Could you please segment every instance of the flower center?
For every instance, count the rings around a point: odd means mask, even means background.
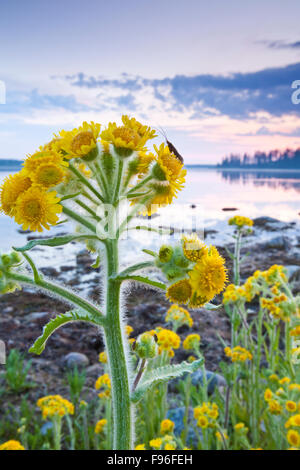
[[[72,140],[71,145],[71,151],[75,153],[81,150],[81,147],[85,145],[89,146],[93,143],[96,143],[93,135],[92,132],[88,131],[82,131],[77,134]]]
[[[37,218],[40,216],[41,208],[39,201],[35,200],[31,200],[27,202],[24,208],[25,215],[28,217],[33,218]]]
[[[115,138],[119,138],[125,142],[128,145],[131,141],[132,142],[136,145],[137,145],[140,139],[139,135],[136,131],[125,126],[120,126],[122,127],[117,127],[113,132],[113,134]]]
[[[53,186],[59,183],[62,179],[62,173],[58,167],[52,166],[49,165],[42,168],[39,173],[38,178],[38,182],[43,185],[46,186]]]

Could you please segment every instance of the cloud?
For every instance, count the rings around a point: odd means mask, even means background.
[[[268,40],[265,40],[261,41],[257,41],[257,42],[266,46],[271,49],[292,49],[292,50],[296,49],[300,49],[300,41],[289,42],[281,40],[272,41]]]
[[[248,118],[252,115],[259,112],[267,112],[275,116],[280,116],[286,113],[300,114],[300,106],[298,109],[291,101],[291,85],[294,80],[300,79],[300,62],[283,67],[270,68],[250,73],[235,73],[227,75],[220,75],[204,74],[192,76],[178,75],[172,78],[156,79],[149,79],[124,75],[119,79],[108,79],[104,77],[98,77],[88,76],[83,73],[64,77],[73,87],[102,90],[103,94],[112,89],[129,92],[131,99],[126,102],[123,97],[123,103],[133,110],[134,101],[132,96],[146,88],[151,89],[155,99],[166,105],[171,104],[173,110],[191,112],[191,118],[197,119],[205,115],[221,114],[235,118]]]

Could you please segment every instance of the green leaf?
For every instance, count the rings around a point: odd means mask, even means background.
[[[185,373],[191,373],[196,371],[203,364],[203,359],[199,359],[191,363],[183,362],[181,364],[169,365],[164,366],[151,370],[147,370],[142,377],[142,378],[136,389],[132,392],[131,399],[135,403],[139,401],[147,390],[154,384],[167,381],[173,378],[179,377]]]
[[[224,246],[225,250],[229,257],[233,260],[234,258],[234,254],[231,252],[230,251],[226,246]]]
[[[32,240],[22,247],[15,247],[14,249],[19,252],[22,252],[27,251],[33,248],[33,247],[42,245],[43,246],[50,246],[52,247],[64,245],[73,241],[78,240],[94,239],[98,239],[99,238],[95,235],[91,235],[85,234],[87,235],[69,235],[57,237],[46,239],[38,239]]]
[[[43,351],[45,349],[46,343],[50,336],[60,327],[65,324],[69,322],[78,321],[85,321],[89,322],[96,323],[91,315],[86,312],[82,311],[70,311],[63,314],[58,315],[43,327],[43,331],[41,336],[39,336],[29,350],[31,352],[40,355]]]
[[[208,310],[211,310],[212,311],[220,309],[223,305],[224,304],[221,304],[215,305],[211,303],[207,303],[202,307]]]

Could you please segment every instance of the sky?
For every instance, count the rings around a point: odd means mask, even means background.
[[[120,122],[120,114],[128,114],[151,126],[161,127],[189,164],[214,164],[227,154],[300,147],[300,104],[292,104],[292,82],[300,79],[300,34],[299,30],[300,0],[255,0],[244,2],[233,0],[150,0],[44,0],[8,1],[0,0],[0,101],[5,86],[5,103],[0,104],[0,157],[21,159],[52,138],[54,132],[75,127],[83,121],[94,120],[104,125],[110,121]]]

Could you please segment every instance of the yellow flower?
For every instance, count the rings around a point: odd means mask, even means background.
[[[300,392],[300,384],[290,384],[288,388],[291,391],[296,391]]]
[[[235,430],[238,431],[243,430],[245,427],[244,423],[240,422],[241,423],[237,423],[234,427]]]
[[[10,216],[14,215],[16,203],[18,199],[18,197],[28,189],[29,189],[32,184],[31,180],[27,174],[23,170],[15,174],[6,177],[3,183],[0,188],[0,212],[3,211],[6,215]]]
[[[181,307],[175,304],[173,304],[169,309],[165,318],[166,323],[167,322],[172,322],[177,327],[185,324],[189,326],[190,328],[193,324],[193,321],[188,311]]]
[[[103,363],[107,363],[107,353],[104,351],[100,353],[99,356],[99,362]]]
[[[97,434],[99,434],[103,432],[104,428],[107,424],[107,420],[106,419],[102,419],[100,420],[99,420],[96,424],[94,432]]]
[[[187,303],[191,296],[192,292],[191,284],[190,284],[189,280],[185,279],[178,281],[168,287],[166,294],[166,297],[172,302],[176,303],[183,304]]]
[[[295,447],[300,447],[300,435],[298,431],[293,430],[289,430],[287,434],[287,439],[289,444]]]
[[[109,398],[111,393],[111,383],[109,375],[106,373],[105,373],[96,380],[95,387],[96,390],[104,390],[100,392],[98,396],[101,398]]]
[[[15,440],[10,440],[0,445],[0,450],[16,451],[19,450],[25,450],[24,446],[22,446],[20,442]]]
[[[211,300],[217,294],[223,290],[227,281],[227,270],[224,265],[225,261],[218,251],[215,247],[210,247],[207,254],[205,255],[197,262],[192,271],[189,272],[190,282],[193,292],[193,296],[207,299],[207,301]]]
[[[50,150],[39,151],[34,153],[35,154],[28,155],[23,164],[24,170],[29,177],[35,172],[40,165],[45,164],[54,164],[59,165],[64,167],[68,167],[68,162],[64,158],[64,157],[61,153]]]
[[[247,226],[252,227],[253,225],[253,220],[252,220],[249,218],[242,216],[238,216],[238,215],[229,219],[228,224],[230,225],[234,225],[240,228]]]
[[[92,152],[95,151],[97,144],[97,140],[99,136],[100,130],[101,125],[92,121],[91,123],[84,122],[77,128],[75,128],[71,131],[67,131],[63,130],[60,132],[61,140],[60,144],[62,149],[66,152],[68,158],[79,157],[87,157],[92,156]]]
[[[160,429],[161,434],[168,434],[169,432],[173,432],[174,426],[175,426],[174,422],[168,419],[166,419],[161,422]]]
[[[157,342],[159,347],[159,352],[166,351],[170,351],[174,349],[178,349],[180,345],[180,337],[174,332],[170,330],[161,328],[156,329]]]
[[[123,126],[119,126],[115,123],[109,123],[107,128],[101,134],[101,139],[107,142],[112,143],[120,155],[129,156],[134,151],[139,150],[143,150],[147,141],[155,137],[155,132],[150,127],[144,126],[133,118],[129,120],[128,116],[122,116]]]
[[[125,127],[135,130],[139,135],[141,137],[147,137],[147,140],[157,137],[155,130],[151,129],[151,127],[144,125],[143,125],[134,118],[130,118],[126,115],[123,115],[121,119]]]
[[[150,447],[154,448],[155,449],[160,449],[162,445],[163,442],[161,438],[155,438],[157,439],[152,439],[149,443]]]
[[[221,442],[223,442],[223,439],[228,440],[229,438],[228,434],[225,431],[221,433],[220,431],[217,431],[215,435],[216,436],[218,441]]]
[[[201,259],[203,255],[207,254],[208,249],[206,245],[194,234],[186,236],[184,236],[182,241],[183,245],[183,250],[185,257],[191,261],[196,262]]]
[[[130,325],[126,325],[125,327],[125,331],[127,336],[130,336],[131,334],[134,330]]]
[[[252,355],[249,351],[244,348],[240,346],[237,346],[232,349],[228,347],[224,348],[225,355],[230,358],[231,358],[232,362],[244,362],[247,360],[252,360]]]
[[[264,393],[264,397],[265,401],[270,401],[268,400],[272,399],[273,393],[272,395],[272,391],[268,388],[267,388]]]
[[[147,450],[145,448],[145,444],[140,444],[136,446],[135,449],[136,450]]]
[[[279,378],[277,375],[278,374],[272,374],[269,376],[269,380],[274,382],[278,382]]]
[[[74,414],[74,408],[73,404],[59,395],[50,395],[39,399],[37,402],[37,406],[41,409],[43,418],[45,419],[49,417],[57,416],[62,417],[68,414]]]
[[[297,405],[294,401],[290,400],[288,400],[285,404],[286,410],[290,412],[295,412],[297,409]]]
[[[36,231],[43,232],[43,227],[49,230],[51,225],[55,225],[59,219],[58,214],[62,213],[62,207],[59,203],[60,199],[56,197],[56,191],[46,192],[41,188],[37,186],[32,186],[18,197],[15,209],[15,219],[18,224],[22,226],[23,230],[29,229],[32,231]]]
[[[300,325],[297,326],[290,331],[290,335],[295,337],[296,336],[300,336]]]
[[[187,350],[197,350],[199,347],[201,338],[200,337],[198,334],[191,334],[186,337],[183,343],[183,348]]]
[[[168,443],[166,444],[165,445],[164,450],[176,450],[176,446],[174,444],[170,444]]]
[[[283,385],[287,383],[290,383],[291,379],[288,377],[283,377],[280,381],[279,379],[279,384]]]
[[[203,415],[201,417],[200,415],[197,422],[197,426],[203,428],[201,429],[205,429],[207,428],[209,423],[207,417]]]
[[[39,165],[36,169],[31,175],[31,178],[34,183],[43,187],[47,189],[55,186],[63,182],[66,176],[66,172],[61,165],[51,162],[48,163],[46,162]]]
[[[276,400],[271,399],[271,400],[268,401],[269,408],[268,408],[270,413],[276,415],[281,414],[282,410],[282,408],[279,402]]]
[[[183,163],[170,151],[168,146],[162,143],[159,148],[154,144],[154,148],[157,154],[156,163],[153,167],[152,171],[152,175],[159,185],[166,186],[170,188],[168,192],[168,202],[165,203],[170,203],[172,199],[176,195],[178,191],[182,190],[185,182],[186,171],[183,167]]]

